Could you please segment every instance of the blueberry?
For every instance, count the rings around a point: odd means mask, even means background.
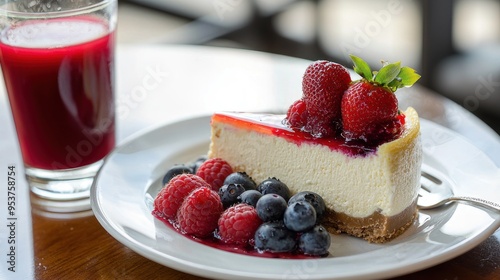
[[[295,202],[288,206],[285,212],[283,217],[285,226],[289,229],[294,231],[301,232],[306,231],[314,227],[316,223],[316,212],[314,208],[310,203],[303,201],[298,201],[300,202]]]
[[[181,174],[194,174],[193,169],[185,165],[174,165],[167,171],[162,180],[162,184],[165,185],[174,177]]]
[[[263,181],[259,184],[257,189],[263,194],[275,193],[281,196],[287,201],[289,200],[290,196],[290,191],[287,185],[279,180],[279,179],[272,177],[274,178],[269,178]]]
[[[189,165],[190,169],[191,167],[193,171],[193,174],[196,174],[197,171],[200,166],[207,160],[207,156],[200,156],[200,157],[190,164]]]
[[[316,210],[317,218],[320,218],[323,214],[324,213],[326,208],[325,203],[322,197],[316,193],[315,193],[311,191],[304,191],[296,194],[292,196],[288,202],[289,206],[290,205],[295,202],[301,201],[305,201],[310,203],[315,209]]]
[[[219,189],[218,193],[221,199],[222,205],[223,203],[224,208],[228,208],[234,204],[235,204],[239,202],[238,198],[245,190],[243,186],[239,184],[227,184],[229,185],[224,185]]]
[[[255,208],[258,201],[262,196],[262,194],[256,190],[248,190],[244,192],[238,197],[239,202],[245,203],[254,207]]]
[[[255,190],[256,188],[256,184],[255,182],[247,173],[243,172],[235,172],[226,177],[225,181],[224,179],[224,184],[229,184],[233,183],[236,184],[240,184],[244,186],[245,190]]]
[[[297,240],[296,235],[293,231],[288,230],[281,221],[276,221],[274,222],[269,222],[261,224],[255,233],[254,237],[255,243],[255,249],[260,251],[279,252],[289,252],[293,251],[296,247]]]
[[[284,198],[276,194],[265,194],[257,201],[256,208],[257,213],[260,219],[264,221],[264,222],[277,220],[281,220],[287,207],[287,204]]]
[[[298,245],[300,250],[305,254],[319,256],[328,254],[328,250],[331,243],[331,239],[330,235],[324,227],[319,224],[312,229],[302,234],[299,239]]]

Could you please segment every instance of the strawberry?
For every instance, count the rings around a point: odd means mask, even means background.
[[[225,178],[230,175],[233,171],[231,166],[227,162],[220,158],[213,158],[207,160],[201,164],[196,173],[199,176],[208,183],[210,184],[213,190],[218,191],[219,189],[224,183]]]
[[[221,240],[226,243],[235,244],[247,244],[252,237],[253,239],[256,229],[262,224],[262,220],[258,216],[255,208],[246,204],[237,204],[225,210],[218,221],[218,232]]]
[[[159,216],[168,219],[175,219],[178,210],[187,195],[195,189],[202,187],[211,187],[208,183],[198,176],[193,174],[182,174],[176,176],[170,180],[168,184],[159,192],[154,201],[154,212]]]
[[[209,187],[201,187],[193,191],[186,197],[178,211],[177,220],[179,228],[183,233],[192,235],[196,237],[205,237],[211,234],[217,227],[218,220],[223,211],[223,207],[219,195]]]
[[[351,81],[350,75],[347,69],[341,65],[336,63],[323,60],[315,62],[308,66],[303,77],[302,85],[303,95],[303,99],[305,103],[308,116],[307,124],[304,129],[316,137],[326,137],[335,132],[335,123],[340,123],[341,115],[341,102],[344,92],[348,87]]]
[[[342,101],[342,110],[343,118],[344,136],[349,139],[358,138],[367,141],[378,135],[373,135],[380,127],[395,120],[398,112],[398,101],[395,94],[386,88],[375,85],[365,81],[361,81],[352,85],[346,92]]]
[[[361,59],[355,56],[351,56],[354,63],[354,70],[363,78],[352,83],[345,92],[342,98],[341,106],[343,133],[347,140],[359,139],[368,142],[379,143],[377,142],[392,140],[401,133],[404,122],[404,117],[398,112],[398,101],[394,93],[398,88],[412,86],[420,77],[414,70],[408,67],[401,67],[399,62],[385,65],[377,72],[372,72],[368,64]]]

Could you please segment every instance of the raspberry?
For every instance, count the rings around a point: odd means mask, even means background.
[[[254,236],[255,232],[262,222],[258,216],[254,207],[246,204],[238,204],[227,209],[221,216],[218,221],[219,235],[223,242],[233,244],[247,244]]]
[[[201,187],[191,192],[186,198],[182,204],[178,212],[177,219],[180,230],[184,233],[192,235],[201,238],[210,235],[217,227],[218,219],[223,211],[223,207],[219,195],[209,187]]]
[[[298,130],[302,130],[306,124],[308,115],[307,116],[306,106],[305,102],[302,100],[296,100],[289,108],[287,114],[287,121],[290,127]]]
[[[203,179],[209,184],[210,184],[213,190],[218,191],[221,186],[223,186],[225,178],[230,175],[233,171],[231,167],[227,162],[220,158],[213,158],[205,161],[198,169],[196,175],[200,176]]]
[[[198,176],[193,174],[182,174],[176,176],[170,180],[168,184],[160,191],[154,201],[154,206],[155,212],[158,216],[163,217],[167,219],[175,219],[179,208],[186,197],[194,190],[201,187],[212,187]]]
[[[308,117],[306,130],[316,137],[323,137],[332,136],[336,131],[336,129],[328,129],[329,126],[336,126],[335,123],[339,123],[341,118],[341,102],[344,91],[348,88],[351,81],[350,75],[346,68],[339,64],[332,62],[322,60],[315,62],[308,66],[304,74],[302,83],[303,97],[306,106]]]

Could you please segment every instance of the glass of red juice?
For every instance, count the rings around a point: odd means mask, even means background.
[[[66,201],[87,198],[90,192],[90,186],[106,155],[113,149],[115,144],[114,64],[115,33],[117,18],[117,0],[10,0],[0,0],[0,62],[24,164],[25,173],[32,193],[45,199]]]

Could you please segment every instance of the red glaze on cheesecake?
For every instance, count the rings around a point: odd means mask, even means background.
[[[224,113],[215,113],[212,118],[212,121],[228,123],[240,128],[259,132],[264,134],[273,135],[282,138],[299,146],[305,143],[310,144],[316,144],[329,147],[333,151],[341,152],[349,156],[365,156],[369,154],[375,153],[380,143],[369,143],[358,140],[347,141],[346,139],[339,135],[326,138],[318,138],[314,137],[309,133],[300,131],[296,131],[283,124],[285,115],[267,115],[247,113],[234,113],[226,112]]]

